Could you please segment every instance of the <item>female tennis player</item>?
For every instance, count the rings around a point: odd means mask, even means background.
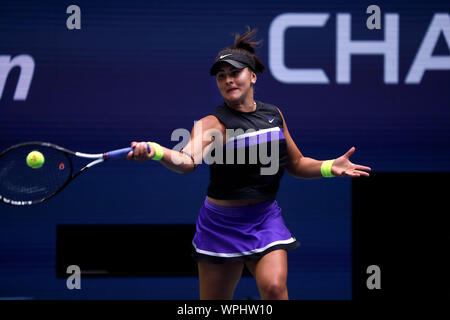
[[[213,112],[195,123],[192,129],[190,141],[180,152],[163,147],[156,143],[150,143],[151,149],[146,142],[132,142],[133,151],[126,156],[128,160],[146,161],[151,159],[159,161],[168,168],[179,173],[189,173],[208,156],[220,154],[217,142],[223,149],[223,160],[210,163],[210,182],[205,199],[198,216],[193,244],[194,257],[198,263],[200,290],[200,299],[232,299],[235,287],[240,279],[245,264],[255,278],[262,299],[288,299],[287,278],[287,250],[296,248],[299,244],[285,225],[276,198],[279,184],[285,170],[295,177],[303,178],[368,176],[371,168],[351,163],[349,158],[355,151],[354,146],[345,154],[335,159],[322,161],[303,156],[290,135],[282,113],[276,105],[254,100],[254,88],[258,75],[264,72],[264,66],[254,51],[259,42],[255,41],[256,29],[248,30],[242,35],[236,34],[234,44],[219,52],[210,70],[210,74],[215,76],[218,88],[225,102],[216,108]],[[270,151],[277,168],[264,175],[262,169],[272,165],[259,159],[251,163],[239,163],[235,156],[242,149],[249,156],[256,147]],[[237,151],[231,157],[225,158],[229,150]]]

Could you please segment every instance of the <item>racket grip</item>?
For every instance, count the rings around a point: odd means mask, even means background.
[[[108,160],[114,160],[126,158],[127,154],[131,151],[135,149],[131,147],[127,147],[129,148],[124,148],[111,151],[104,153],[103,157],[105,161]],[[150,146],[147,142],[147,148],[149,154],[150,152]]]
[[[129,147],[127,148],[119,149],[111,151],[104,153],[104,157],[103,155],[104,160],[111,160],[124,159],[129,152],[133,150],[133,148]]]

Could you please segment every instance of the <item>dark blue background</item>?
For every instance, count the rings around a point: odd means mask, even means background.
[[[282,110],[293,138],[304,155],[321,160],[340,156],[353,146],[357,146],[352,161],[370,166],[377,171],[447,171],[450,163],[450,144],[449,71],[427,71],[419,84],[405,84],[405,79],[434,14],[450,12],[446,1],[377,1],[382,13],[398,13],[400,17],[399,46],[399,84],[383,83],[383,56],[353,56],[350,84],[337,84],[336,79],[336,13],[350,13],[352,17],[352,40],[383,40],[384,30],[367,30],[365,9],[372,3],[361,1],[192,1],[75,1],[2,1],[0,5],[0,55],[31,55],[35,62],[34,75],[26,101],[13,100],[20,69],[15,67],[9,74],[0,103],[0,150],[19,142],[34,140],[49,141],[77,151],[97,153],[126,146],[133,140],[156,141],[169,148],[178,143],[170,140],[171,132],[179,127],[191,130],[194,121],[203,117],[222,101],[214,80],[207,73],[217,52],[233,42],[232,32],[244,32],[246,24],[258,28],[263,45],[258,52],[268,70],[259,77],[256,86],[256,99],[276,104]],[[143,164],[118,161],[95,168],[75,181],[57,197],[41,205],[27,208],[0,206],[0,297],[31,297],[37,299],[197,299],[199,286],[195,278],[122,278],[82,279],[82,290],[67,290],[64,279],[55,279],[56,224],[161,224],[194,223],[208,185],[208,167],[204,164],[190,175],[178,175],[153,162]],[[291,299],[351,299],[351,187],[349,179],[301,180],[285,175],[277,198],[290,231],[302,242],[302,247],[289,253],[288,289]],[[329,84],[283,84],[273,77],[268,64],[268,29],[275,16],[286,12],[327,13],[331,15],[324,28],[291,28],[286,33],[286,63],[289,67],[322,68],[330,80]],[[81,30],[68,30],[66,9],[71,3],[81,7]],[[238,286],[235,297],[239,299],[258,294],[253,278],[243,278]],[[433,54],[449,56],[448,46],[442,34]]]

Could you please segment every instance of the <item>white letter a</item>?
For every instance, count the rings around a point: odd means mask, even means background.
[[[376,29],[381,29],[381,22],[380,7],[376,5],[371,5],[367,8],[366,13],[374,13],[370,16],[369,16],[366,22],[366,24],[367,28],[371,30]]]
[[[72,265],[67,268],[67,269],[66,273],[71,274],[69,273],[74,273],[70,276],[69,276],[66,282],[67,287],[69,290],[76,289],[81,289],[81,271],[78,265]]]
[[[81,29],[81,11],[79,6],[75,5],[69,5],[71,6],[67,7],[66,13],[73,13],[72,15],[68,17],[66,21],[66,25],[69,30],[77,29]]]
[[[381,289],[381,272],[379,266],[375,265],[372,265],[367,268],[367,274],[373,273],[367,280],[366,284],[368,289],[370,290],[377,289]]]

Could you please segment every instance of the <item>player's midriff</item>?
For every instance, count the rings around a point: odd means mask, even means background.
[[[218,205],[225,206],[245,206],[257,204],[268,200],[264,199],[260,199],[262,198],[256,199],[257,198],[243,199],[231,199],[227,200],[219,199],[215,199],[208,196],[207,195],[207,200]]]

